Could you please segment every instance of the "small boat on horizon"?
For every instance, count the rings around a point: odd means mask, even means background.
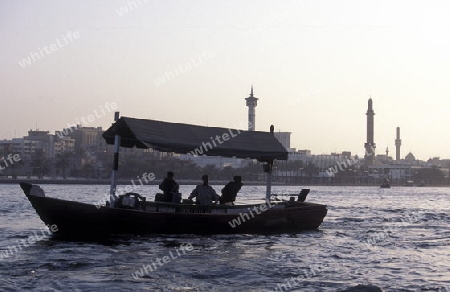
[[[386,178],[385,178],[383,182],[380,186],[380,188],[389,188],[391,187],[390,182],[390,180]]]

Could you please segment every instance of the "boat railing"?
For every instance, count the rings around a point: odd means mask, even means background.
[[[197,214],[205,213],[220,214],[237,214],[247,212],[249,207],[252,207],[252,205],[235,205],[231,206],[227,205],[209,205],[185,204],[181,204],[162,202],[146,202],[142,209],[147,212],[165,212]]]

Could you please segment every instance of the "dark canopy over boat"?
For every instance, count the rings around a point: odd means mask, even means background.
[[[231,157],[256,159],[262,162],[273,162],[273,160],[287,160],[288,154],[286,150],[271,132],[253,131],[248,131],[216,127],[209,127],[177,123],[164,122],[160,121],[126,117],[122,117],[103,133],[103,137],[108,144],[114,144],[114,137],[118,134],[121,138],[120,146],[130,148],[134,147],[143,148],[150,148],[165,152],[173,152],[182,154],[186,154]]]

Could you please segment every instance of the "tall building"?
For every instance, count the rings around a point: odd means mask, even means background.
[[[246,100],[246,104],[248,107],[248,131],[254,131],[255,129],[255,109],[257,105],[258,98],[254,97],[253,92],[253,86],[251,86],[251,92],[249,97],[244,100]]]
[[[277,139],[282,145],[282,146],[288,150],[290,149],[290,138],[291,132],[274,132],[274,135]]]
[[[372,104],[372,100],[373,99],[369,98],[368,103],[368,109],[366,114],[367,116],[367,140],[364,146],[365,146],[365,162],[367,166],[369,166],[373,165],[374,161],[376,144],[374,142],[374,117],[375,113],[374,113]]]
[[[27,140],[35,142],[30,145],[32,148],[34,143],[36,147],[34,149],[33,154],[43,155],[44,158],[52,158],[55,156],[54,147],[54,143],[56,139],[54,135],[49,134],[49,131],[30,130],[29,132],[28,130],[28,136],[23,137],[26,141]]]
[[[400,159],[400,148],[401,144],[400,133],[400,127],[397,127],[396,130],[396,137],[395,141],[396,151],[396,160],[399,161]]]

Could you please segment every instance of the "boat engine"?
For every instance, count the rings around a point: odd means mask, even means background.
[[[120,195],[117,201],[117,207],[121,208],[136,209],[141,209],[143,208],[145,204],[146,198],[136,193],[127,193],[123,195]]]

